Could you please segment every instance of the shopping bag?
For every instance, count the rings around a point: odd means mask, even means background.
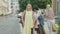
[[[58,24],[54,24],[52,27],[52,31],[55,32],[57,31],[59,27]]]

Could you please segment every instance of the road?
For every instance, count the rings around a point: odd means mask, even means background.
[[[13,15],[8,15],[8,16],[0,16],[0,34],[22,34],[22,31],[21,30],[23,29],[21,28],[21,24],[19,23],[19,18],[16,17],[16,16],[13,16]],[[45,27],[46,28],[46,30],[49,30],[47,29],[47,26]],[[45,31],[50,34],[48,31]],[[47,25],[47,24],[46,24]],[[56,34],[56,33],[55,33]]]
[[[15,16],[9,15],[7,16],[0,16],[0,34],[21,34],[20,30],[19,19]]]

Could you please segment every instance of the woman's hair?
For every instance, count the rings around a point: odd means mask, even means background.
[[[34,6],[33,11],[35,10],[39,10],[38,7],[35,7]]]
[[[50,4],[46,4],[49,5],[50,7]]]
[[[32,10],[32,6],[30,3],[28,5],[27,3],[26,10]],[[29,8],[28,9],[28,7],[29,7]]]
[[[47,4],[46,7],[49,6],[50,8],[50,4]]]
[[[27,6],[30,6],[32,11],[32,6],[29,2],[26,7],[26,11],[27,10]]]

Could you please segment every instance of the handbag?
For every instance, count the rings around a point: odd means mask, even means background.
[[[58,24],[54,24],[52,27],[52,31],[55,32],[57,31],[59,27]]]

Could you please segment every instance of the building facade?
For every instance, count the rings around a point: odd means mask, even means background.
[[[0,0],[0,15],[4,15],[8,14],[8,0]]]
[[[52,0],[53,4],[53,10],[56,16],[56,18],[55,16],[56,22],[58,22],[60,18],[60,0]]]
[[[18,0],[0,0],[0,15],[6,15],[11,13],[15,14],[14,13],[16,14],[19,7],[18,2]]]
[[[56,15],[57,9],[57,2],[56,1],[58,0],[52,0],[53,10]]]
[[[60,15],[60,0],[52,0],[53,8],[53,10],[56,15]]]
[[[57,13],[60,17],[60,0],[57,0],[57,11],[58,11]]]
[[[16,14],[18,9],[19,9],[19,7],[18,0],[9,0],[9,13],[11,13]]]

